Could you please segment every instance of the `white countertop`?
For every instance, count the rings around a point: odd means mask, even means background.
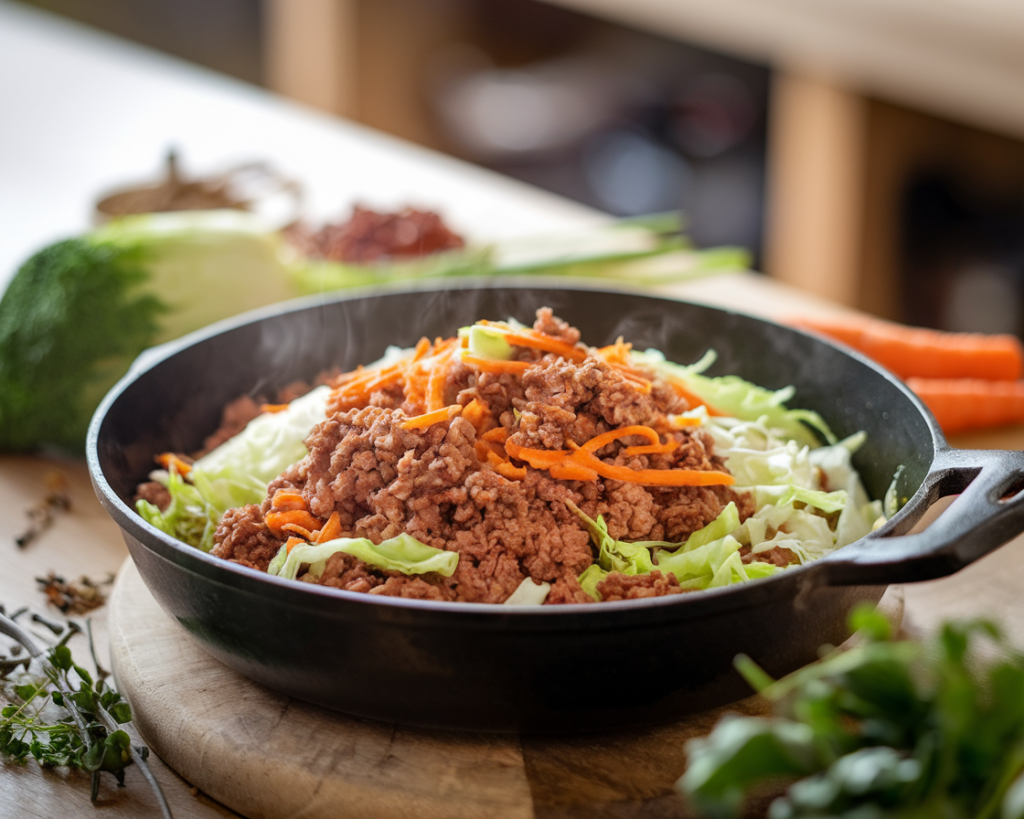
[[[385,208],[411,205],[439,210],[457,231],[484,241],[595,223],[606,218],[581,206],[495,174],[289,102],[260,89],[28,7],[0,0],[0,292],[23,260],[46,243],[87,230],[98,194],[112,187],[159,178],[167,149],[176,147],[186,173],[206,175],[252,160],[265,160],[282,173],[302,182],[306,195],[304,212],[312,219],[339,219],[357,202]]]

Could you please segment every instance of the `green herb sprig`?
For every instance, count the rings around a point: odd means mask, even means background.
[[[32,757],[45,767],[66,767],[91,773],[91,800],[98,799],[101,772],[108,772],[123,786],[126,767],[135,762],[155,793],[165,819],[172,819],[170,808],[147,762],[149,748],[134,745],[124,728],[132,719],[130,705],[105,681],[108,674],[97,662],[89,628],[90,645],[98,679],[73,659],[67,640],[83,630],[72,621],[66,626],[52,623],[37,615],[32,617],[59,635],[57,642],[44,651],[15,620],[23,611],[8,617],[0,609],[0,632],[13,639],[27,651],[27,656],[5,661],[0,668],[0,681],[3,685],[2,698],[6,703],[0,710],[0,758],[22,764]],[[39,672],[33,672],[32,659],[38,659]]]
[[[859,631],[859,642],[847,651],[831,651],[823,659],[776,682],[747,658],[738,658],[737,667],[774,705],[772,718],[723,717],[709,736],[687,743],[688,769],[677,785],[700,815],[712,819],[738,816],[747,797],[768,787],[781,794],[768,809],[770,819],[1024,819],[1024,656],[1008,645],[1000,630],[991,622],[946,623],[929,642],[893,640],[887,620],[873,609],[858,609],[851,616],[851,626]]]

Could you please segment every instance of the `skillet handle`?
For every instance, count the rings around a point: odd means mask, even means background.
[[[818,561],[824,583],[837,586],[854,585],[878,585],[924,581],[953,574],[1020,534],[1024,527],[1024,451],[944,449],[937,453],[934,466],[923,489],[931,492],[928,506],[940,497],[960,494],[923,532],[909,534],[888,534],[882,529]]]

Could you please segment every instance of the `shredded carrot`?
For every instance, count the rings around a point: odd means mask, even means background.
[[[294,523],[286,523],[280,527],[281,533],[288,533],[302,537],[307,541],[312,541],[314,538],[314,532],[304,527]]]
[[[636,470],[625,467],[606,464],[590,452],[581,449],[573,454],[573,459],[590,468],[605,478],[644,485],[667,486],[695,486],[732,485],[735,481],[734,477],[727,473],[712,470],[672,469],[642,469]]]
[[[505,441],[505,450],[511,457],[527,463],[533,468],[547,470],[563,461],[571,454],[562,450],[545,450],[523,447],[511,441]]]
[[[282,489],[275,492],[271,502],[272,509],[276,511],[288,511],[297,510],[308,511],[308,506],[302,494],[300,493],[288,491]]]
[[[992,380],[1016,380],[1024,376],[1024,344],[1015,336],[1008,334],[957,333],[903,325],[871,317],[857,315],[846,317],[800,317],[790,321],[794,326],[815,331],[853,347],[902,378],[968,378]]]
[[[174,453],[163,453],[155,457],[156,461],[165,469],[170,472],[175,471],[183,477],[188,475],[191,471],[192,465]]]
[[[447,348],[438,353],[436,362],[431,370],[428,381],[426,407],[428,411],[438,410],[446,406],[444,399],[444,389],[446,381],[454,363],[455,349],[447,349],[453,346],[449,344]]]
[[[597,471],[568,458],[556,464],[555,464],[548,470],[550,475],[556,479],[565,480],[576,480],[592,482],[597,480],[599,476]]]
[[[267,403],[259,405],[259,409],[261,413],[277,413],[285,410],[289,407],[289,403],[270,404]]]
[[[306,510],[290,510],[288,511],[271,511],[265,517],[265,522],[268,528],[274,533],[280,535],[286,525],[294,525],[311,532],[321,528],[320,522]]]
[[[606,363],[613,364],[629,365],[629,356],[633,344],[624,342],[623,338],[620,336],[614,344],[598,349],[598,354]]]
[[[431,349],[431,343],[426,337],[422,337],[418,342],[416,346],[410,363],[415,363],[427,356]]]
[[[508,430],[503,427],[496,427],[479,436],[486,441],[493,441],[500,444],[505,442],[508,436]]]
[[[1024,381],[1014,380],[998,381],[966,378],[962,379],[929,379],[912,377],[907,379],[907,386],[916,393],[933,414],[946,435],[969,430],[1015,424],[1024,424]]]
[[[292,550],[295,546],[302,545],[306,545],[307,541],[306,541],[299,537],[289,537],[285,544],[286,549],[286,553],[290,554]]]
[[[505,334],[505,340],[512,345],[554,353],[571,361],[581,362],[587,357],[587,352],[567,343],[535,331],[518,331]]]
[[[627,437],[643,437],[648,439],[650,447],[666,448],[655,429],[642,425],[632,425],[603,433],[568,451],[560,450],[541,450],[518,446],[512,442],[505,442],[505,449],[511,457],[525,462],[536,469],[546,469],[553,477],[569,480],[595,480],[599,476],[621,481],[646,485],[677,486],[733,485],[734,477],[725,472],[684,469],[632,469],[628,467],[609,465],[599,459],[594,453],[616,440]]]
[[[663,443],[638,446],[632,446],[624,448],[623,452],[627,455],[658,454],[664,454],[669,453],[677,449],[679,445],[678,441],[670,438]]]
[[[316,537],[316,543],[324,543],[336,539],[341,536],[342,530],[339,512],[333,511],[328,520],[320,530]]]
[[[508,461],[499,461],[494,464],[495,471],[504,477],[510,480],[524,480],[527,474],[526,467],[516,467]]]
[[[477,431],[478,436],[484,434],[493,423],[493,419],[486,405],[477,398],[473,398],[463,409],[462,417],[469,421]]]
[[[497,360],[485,359],[474,356],[467,353],[462,353],[460,357],[462,362],[478,369],[483,372],[492,374],[513,373],[522,373],[531,366],[535,366],[533,362],[518,361],[512,360]]]
[[[454,404],[442,408],[409,418],[399,425],[404,429],[422,429],[451,419],[458,415],[462,412],[462,405]]]

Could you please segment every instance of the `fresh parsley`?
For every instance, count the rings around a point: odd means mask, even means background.
[[[687,743],[688,769],[677,785],[700,815],[712,819],[738,816],[748,795],[770,786],[780,794],[767,811],[771,819],[1024,819],[1024,656],[1008,645],[999,628],[991,622],[946,623],[929,642],[893,640],[886,618],[872,610],[857,609],[851,617],[851,625],[859,630],[860,641],[847,651],[837,651],[779,681],[773,681],[749,659],[738,658],[737,665],[751,683],[773,702],[774,714],[769,718],[730,716],[722,719],[709,736]]]

